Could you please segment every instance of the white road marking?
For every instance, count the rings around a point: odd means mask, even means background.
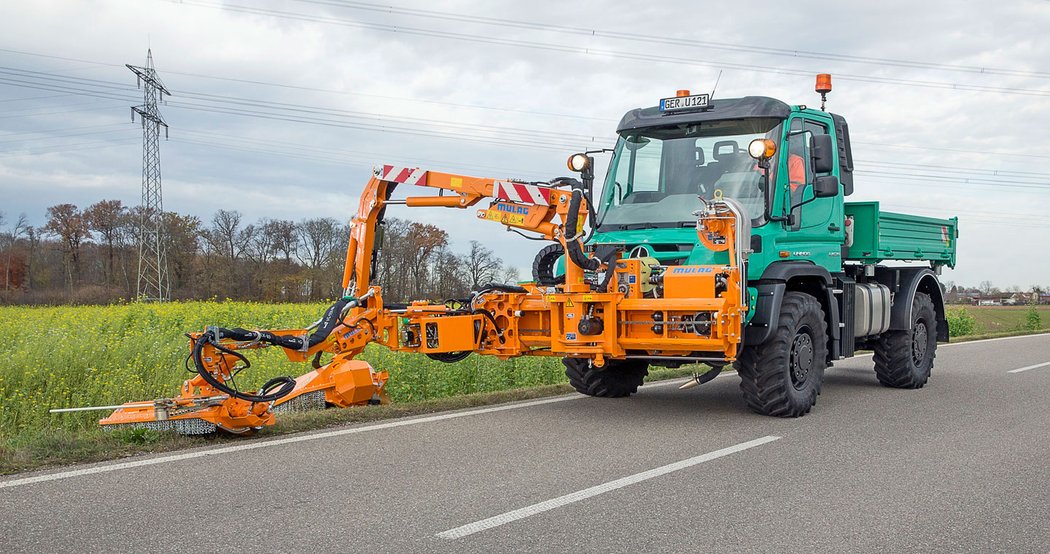
[[[119,463],[98,466],[4,481],[0,481],[0,489],[76,477],[205,457],[301,442],[325,439],[340,436],[400,427],[490,413],[587,398],[583,395],[571,394],[556,397],[500,406],[414,418],[364,426],[255,442],[246,444],[223,447]],[[683,384],[683,380],[676,379],[644,385],[645,390]]]
[[[461,538],[506,524],[624,487],[677,471],[777,440],[779,436],[766,436],[761,438],[749,441],[691,458],[659,467],[575,492],[549,500],[528,506],[442,532],[435,535],[441,538],[452,540]]]
[[[178,461],[295,443],[318,440],[347,435],[478,415],[586,398],[582,395],[568,395],[519,403],[436,415],[363,426],[254,442],[250,443],[132,461],[61,472],[5,481],[0,481],[0,489],[56,480]],[[663,386],[664,382],[648,387]]]
[[[1010,370],[1006,372],[1011,374],[1024,372],[1030,370],[1050,366],[1050,362],[1042,363],[1024,367]]]
[[[938,347],[947,347],[991,342],[1023,339],[1050,336],[1050,333],[1038,333],[1040,334],[1019,335],[1006,337],[1002,337],[969,341],[965,341],[940,345]]]
[[[568,395],[564,396],[500,406],[432,415],[425,417],[329,431],[291,436],[287,438],[190,452],[152,457],[150,459],[119,463],[21,478],[17,480],[0,481],[0,489],[61,480],[67,478],[160,464],[165,464],[209,456],[303,442],[330,439],[334,436],[380,430],[461,418],[488,413],[588,398],[582,395]],[[643,385],[648,389],[677,385],[686,382],[678,379]]]

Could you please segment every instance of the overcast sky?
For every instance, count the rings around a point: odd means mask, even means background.
[[[68,202],[84,207],[104,198],[139,204],[141,183],[141,128],[130,121],[130,105],[142,102],[127,64],[143,65],[148,47],[172,96],[162,112],[170,126],[170,139],[162,144],[164,208],[209,220],[217,208],[238,209],[249,222],[262,218],[350,217],[374,164],[393,163],[481,176],[546,179],[565,174],[564,159],[575,150],[612,146],[616,122],[627,109],[650,105],[682,88],[709,92],[721,71],[716,97],[767,95],[795,104],[819,105],[812,76],[821,71],[835,75],[828,107],[849,119],[857,170],[855,200],[879,200],[886,210],[960,217],[959,266],[943,278],[972,286],[989,279],[999,286],[1050,284],[1050,223],[1043,217],[1050,190],[1050,39],[1050,2],[866,2],[862,3],[796,2],[511,2],[387,0],[393,4],[324,0],[220,1],[216,0],[6,1],[0,3],[0,209],[10,219],[25,211],[33,224],[44,224],[46,206]],[[474,218],[473,210],[391,209],[390,215],[434,223],[449,230],[457,251],[476,238],[527,274],[537,245]]]

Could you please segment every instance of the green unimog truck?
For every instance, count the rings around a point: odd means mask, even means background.
[[[858,349],[873,350],[876,376],[883,386],[918,389],[928,381],[938,342],[947,342],[949,333],[939,275],[944,266],[955,267],[958,218],[938,219],[880,211],[878,202],[846,202],[854,190],[854,167],[846,118],[818,109],[758,96],[718,99],[685,93],[661,100],[659,106],[630,110],[619,123],[611,163],[597,205],[595,228],[588,246],[616,245],[630,251],[632,256],[655,258],[665,265],[697,265],[727,263],[729,252],[712,252],[698,243],[695,214],[706,200],[725,198],[737,201],[750,220],[746,274],[750,305],[741,353],[735,363],[748,406],[761,414],[797,417],[808,412],[819,394],[825,370],[834,360],[851,357]],[[682,364],[681,360],[652,360],[645,363]]]

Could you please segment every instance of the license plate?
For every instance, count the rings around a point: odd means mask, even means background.
[[[699,109],[709,107],[709,94],[700,94],[688,96],[665,98],[660,100],[659,106],[660,112],[670,112],[691,109]]]

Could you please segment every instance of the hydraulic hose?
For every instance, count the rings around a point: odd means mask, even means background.
[[[610,267],[598,289],[602,292],[606,292],[613,274],[612,265],[618,255],[616,249],[607,249],[603,254],[601,247],[597,248],[594,256],[588,256],[583,250],[579,236],[568,237],[569,233],[577,230],[579,208],[583,198],[583,188],[574,187],[563,232],[566,236],[566,254],[574,264],[586,270],[596,271],[604,264]],[[588,211],[594,222],[594,217],[590,202],[588,202]]]
[[[231,354],[239,358],[245,365],[243,369],[250,367],[250,362],[240,353],[222,346],[213,336],[214,330],[210,330],[196,340],[191,354],[198,373],[206,382],[214,388],[232,397],[251,402],[272,402],[290,394],[296,385],[296,381],[292,378],[287,376],[277,377],[269,380],[261,387],[258,394],[244,393],[228,386],[213,375],[202,363],[201,357],[204,346],[210,344],[222,352]],[[278,386],[277,390],[272,390]]]
[[[276,335],[267,331],[251,331],[240,328],[229,329],[217,327],[210,328],[195,341],[191,354],[197,373],[214,388],[233,397],[252,402],[272,402],[290,394],[296,385],[296,380],[287,376],[277,377],[269,380],[261,387],[258,394],[243,393],[227,385],[213,375],[204,365],[201,358],[204,346],[209,344],[221,352],[235,356],[245,364],[242,370],[251,366],[247,358],[238,352],[222,345],[221,339],[226,338],[242,342],[256,341],[298,351],[304,351],[324,341],[331,333],[334,328],[341,323],[343,311],[348,307],[360,305],[361,301],[371,296],[371,292],[359,298],[344,297],[332,304],[326,311],[314,332],[305,338],[287,335]]]
[[[565,224],[564,234],[567,235],[571,232],[574,236],[566,237],[566,253],[574,264],[586,270],[596,271],[600,266],[602,261],[589,257],[584,253],[578,236],[575,236],[578,223],[578,214],[583,195],[582,190],[574,187],[573,189]]]
[[[488,291],[495,291],[509,293],[527,293],[527,289],[516,285],[512,285],[492,282],[492,283],[481,284],[472,290],[477,293]]]

